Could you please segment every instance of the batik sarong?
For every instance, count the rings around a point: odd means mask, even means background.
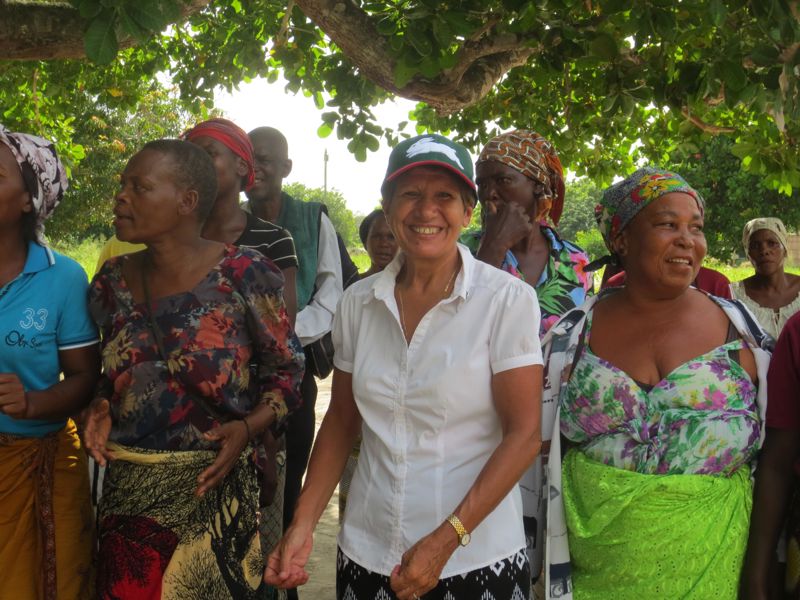
[[[257,516],[259,491],[256,470],[248,452],[244,452],[221,484],[201,497],[195,495],[198,475],[214,461],[216,451],[158,451],[112,445],[111,449],[115,458],[108,466],[98,513],[100,546],[98,564],[98,596],[104,598],[145,600],[268,599],[272,591],[262,582],[264,566],[257,533]]]

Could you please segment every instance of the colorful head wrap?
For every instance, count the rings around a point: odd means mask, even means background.
[[[538,133],[530,130],[515,130],[497,136],[488,142],[479,155],[476,166],[485,161],[495,161],[506,165],[544,186],[542,200],[550,202],[549,217],[554,225],[558,224],[563,208],[565,189],[562,165],[552,144]]]
[[[11,132],[0,124],[0,142],[8,147],[19,165],[35,211],[37,223],[36,231],[37,237],[41,242],[43,234],[43,223],[51,214],[61,200],[68,185],[65,170],[52,143],[44,138],[28,134]]]
[[[766,229],[774,233],[786,251],[788,248],[788,236],[786,228],[783,222],[779,218],[766,217],[753,219],[747,222],[744,227],[742,241],[745,251],[745,255],[749,256],[749,245],[750,239],[755,232]]]
[[[595,217],[601,234],[608,249],[611,250],[613,241],[639,212],[652,202],[667,194],[679,192],[688,194],[695,199],[702,213],[706,205],[701,195],[676,173],[652,167],[643,167],[622,181],[614,184],[604,191],[601,201],[595,208]]]
[[[247,166],[248,171],[246,177],[244,189],[248,189],[252,186],[254,179],[254,153],[252,144],[246,133],[232,121],[222,118],[214,118],[200,123],[183,134],[183,139],[190,142],[199,137],[205,136],[218,140],[236,155],[243,159]]]

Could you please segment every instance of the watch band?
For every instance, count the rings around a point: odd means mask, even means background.
[[[459,541],[460,545],[465,546],[469,543],[471,537],[469,533],[466,529],[463,524],[457,516],[452,512],[446,519],[452,526],[455,530],[457,534]]]

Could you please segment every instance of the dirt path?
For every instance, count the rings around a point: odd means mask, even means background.
[[[299,595],[302,600],[335,600],[335,582],[336,538],[339,529],[338,520],[338,487],[317,527],[314,538],[314,547],[308,563],[310,578],[307,584],[299,588]],[[316,426],[318,430],[330,402],[331,376],[325,380],[318,382],[318,395],[316,405]]]

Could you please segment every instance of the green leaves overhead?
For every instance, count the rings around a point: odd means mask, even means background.
[[[181,14],[181,3],[177,0],[71,0],[72,4],[87,21],[87,28],[84,40],[86,54],[89,59],[98,64],[108,64],[115,58],[119,50],[119,37],[132,37],[140,43],[157,34],[179,18]]]
[[[178,88],[183,106],[200,116],[208,110],[217,86],[230,90],[253,77],[287,78],[289,92],[311,95],[322,112],[318,133],[350,140],[350,150],[363,161],[383,138],[392,144],[397,138],[395,123],[377,123],[371,109],[396,93],[421,102],[413,114],[418,131],[443,130],[477,149],[498,129],[533,127],[554,142],[566,166],[602,184],[646,161],[665,164],[677,150],[701,146],[714,136],[724,136],[735,144],[745,169],[772,189],[790,193],[800,182],[800,67],[800,27],[793,3],[782,0],[651,0],[642,3],[625,0],[380,0],[337,2],[330,0],[240,0],[212,3],[182,23],[177,17],[183,6],[179,0],[72,0],[87,22],[86,53],[101,66],[70,62],[66,70],[52,63],[30,64],[39,84],[36,100],[40,123],[52,106],[51,122],[60,123],[70,111],[45,96],[52,90],[81,89],[120,109],[135,107],[141,82],[156,86],[156,75],[166,73]],[[2,105],[17,111],[19,91],[4,83]],[[115,53],[118,41],[129,36],[140,41],[140,46]],[[344,10],[347,18],[333,26],[329,17]],[[315,23],[325,24],[330,30],[324,33]],[[340,23],[359,25],[346,31]]]

